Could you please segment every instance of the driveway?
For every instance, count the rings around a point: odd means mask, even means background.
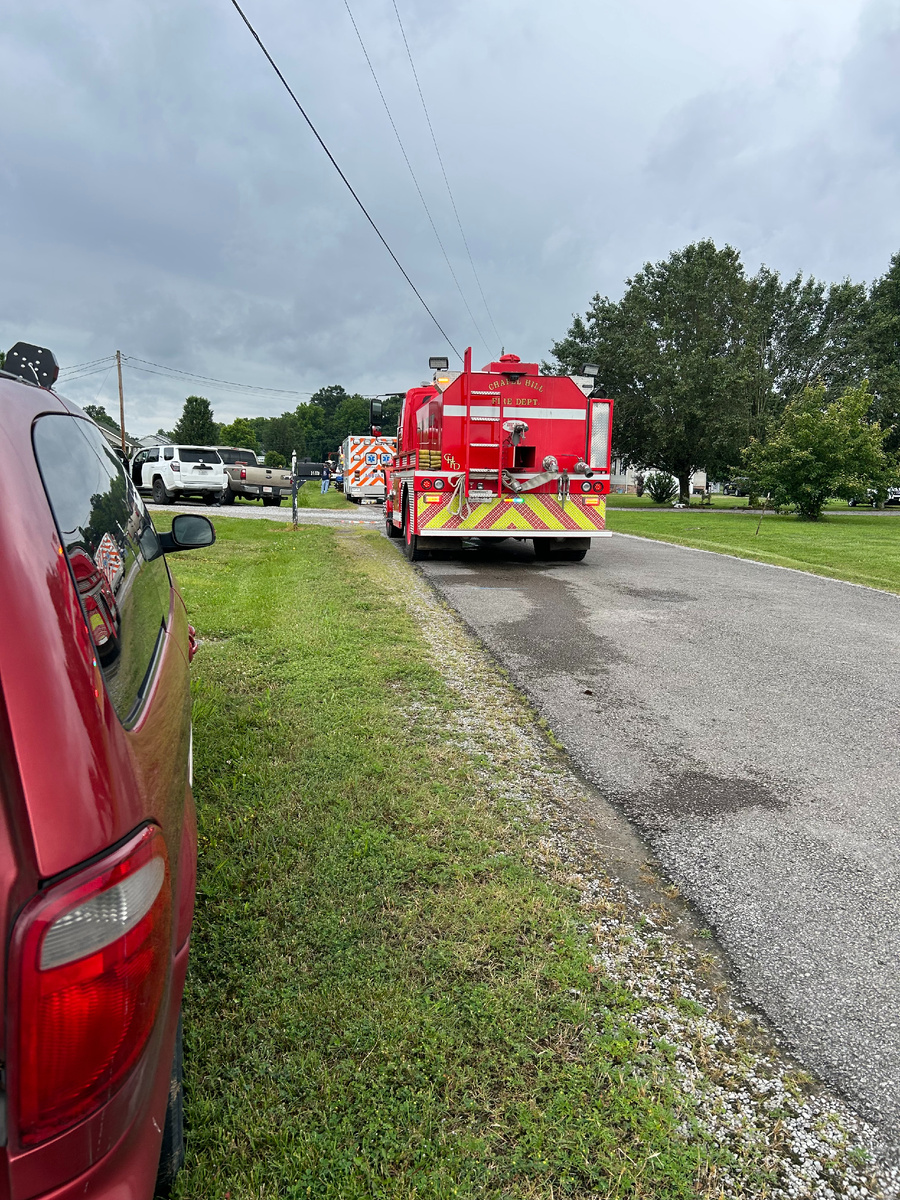
[[[764,1012],[809,1067],[844,1092],[860,1111],[883,1130],[887,1152],[900,1155],[900,774],[897,763],[900,695],[900,597],[792,571],[621,535],[597,544],[582,564],[539,565],[527,545],[511,542],[493,550],[450,553],[423,563],[423,571],[524,687],[586,775],[635,822],[670,878],[695,905],[730,956],[741,992]]]

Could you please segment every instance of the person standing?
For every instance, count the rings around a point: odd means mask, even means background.
[[[321,487],[321,494],[326,494],[329,490],[331,474],[331,465],[330,461],[326,461],[323,465]]]

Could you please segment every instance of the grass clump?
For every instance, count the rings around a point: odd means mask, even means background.
[[[175,1193],[181,1197],[534,1197],[686,1197],[714,1193],[715,1167],[732,1161],[693,1121],[692,1102],[679,1094],[670,1053],[630,1021],[642,1002],[597,971],[573,894],[537,875],[522,849],[537,833],[522,813],[496,811],[483,794],[478,766],[441,744],[446,696],[412,618],[397,608],[362,555],[347,555],[340,539],[369,539],[374,557],[395,553],[377,534],[218,519],[216,546],[178,560],[179,575],[192,620],[204,642],[194,666],[195,787],[200,835],[198,896],[185,1008],[188,1159]]]

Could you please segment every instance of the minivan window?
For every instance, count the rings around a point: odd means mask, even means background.
[[[137,713],[150,681],[169,610],[170,578],[156,533],[145,507],[120,461],[91,421],[52,413],[38,419],[33,430],[34,450],[53,515],[74,579],[110,699],[122,722],[130,722]]]
[[[188,448],[182,447],[178,449],[181,462],[196,463],[202,462],[215,463],[221,462],[218,454],[216,450],[209,448]]]

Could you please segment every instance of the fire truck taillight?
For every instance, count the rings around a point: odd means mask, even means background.
[[[591,406],[592,413],[591,420],[590,467],[594,469],[606,470],[609,458],[609,428],[610,406],[609,401],[594,401]]]
[[[444,490],[445,486],[445,480],[442,478],[438,478],[433,481],[433,486],[434,490],[439,491]]]
[[[604,488],[604,484],[601,482],[596,482],[592,485],[594,492],[603,492]]]
[[[421,488],[424,490],[431,490],[433,486],[433,481],[430,479],[425,479],[421,481]]]
[[[592,489],[592,483],[586,481],[581,484],[581,492],[590,492]]]

